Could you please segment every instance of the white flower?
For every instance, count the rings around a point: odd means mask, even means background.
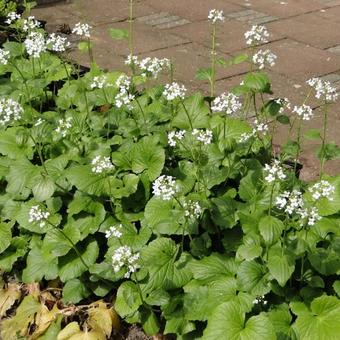
[[[325,180],[321,180],[321,181],[313,185],[309,190],[311,192],[313,199],[318,200],[323,197],[327,198],[328,200],[333,201],[334,197],[333,196],[335,192],[335,187]]]
[[[166,58],[160,59],[156,57],[152,58],[148,57],[140,61],[138,65],[142,72],[142,76],[147,77],[145,76],[150,76],[154,78],[157,78],[158,74],[165,68],[170,68],[170,60]]]
[[[41,228],[45,226],[46,224],[46,220],[50,215],[50,213],[46,211],[43,211],[37,204],[36,206],[32,206],[29,211],[29,220],[28,218],[29,223],[39,223],[39,225]]]
[[[265,166],[264,170],[266,174],[265,180],[269,183],[273,182],[277,180],[283,180],[287,177],[286,176],[284,173],[279,161],[278,160],[274,160],[271,165],[267,164],[265,164]]]
[[[112,84],[110,84],[109,85],[108,80],[106,75],[102,75],[100,76],[95,76],[93,79],[92,83],[90,84],[90,88],[93,89],[97,89],[95,88],[101,89],[105,87],[112,86]]]
[[[309,121],[313,116],[313,111],[311,107],[305,104],[303,104],[303,105],[299,107],[295,106],[293,109],[293,113],[296,113],[302,120]]]
[[[50,34],[46,41],[46,44],[50,50],[57,52],[64,52],[70,46],[70,42],[68,42],[66,37],[63,37],[54,33],[53,33],[51,34]]]
[[[117,94],[115,98],[115,106],[118,108],[123,107],[121,106],[126,105],[128,109],[132,110],[131,109],[133,108],[131,104],[131,103],[135,98],[135,96],[134,95],[123,92],[121,92]]]
[[[265,26],[259,25],[255,25],[253,26],[252,26],[251,30],[247,31],[244,35],[246,39],[246,44],[249,45],[257,45],[261,44],[266,43],[268,42],[269,34]]]
[[[40,23],[36,20],[34,16],[29,16],[28,18],[24,20],[23,25],[23,31],[27,32],[30,31],[31,31],[39,27],[40,27]]]
[[[213,138],[213,134],[211,130],[205,130],[195,129],[192,131],[192,135],[195,136],[198,141],[203,143],[204,144],[209,144],[211,143]]]
[[[241,143],[244,143],[248,141],[250,138],[254,137],[254,134],[252,133],[242,133],[239,139],[237,140]]]
[[[68,133],[69,130],[72,126],[71,121],[72,123],[72,118],[70,117],[65,118],[67,119],[59,119],[58,124],[58,126],[55,131],[60,134],[61,134],[62,137],[66,137]]]
[[[162,175],[155,180],[153,184],[153,194],[163,200],[171,200],[178,190],[174,177],[170,176]]]
[[[130,56],[129,54],[124,62],[125,64],[129,66],[133,66],[138,64],[138,57],[130,54]]]
[[[168,101],[171,101],[176,99],[177,98],[184,99],[187,90],[184,85],[179,85],[178,83],[174,82],[171,84],[166,84],[164,89],[163,94]]]
[[[17,12],[9,12],[7,16],[7,18],[5,22],[6,23],[10,25],[11,24],[15,21],[21,18],[21,15],[16,13]]]
[[[265,123],[258,122],[257,118],[256,120],[255,118],[253,129],[251,133],[242,133],[239,139],[239,142],[242,143],[247,142],[250,138],[254,137],[260,132],[265,135],[268,131],[268,125]]]
[[[11,122],[12,121],[16,121],[20,119],[23,112],[23,108],[22,107],[19,103],[12,99],[1,98],[0,101],[0,126],[4,126]]]
[[[211,9],[208,15],[208,20],[212,22],[214,24],[219,21],[222,22],[224,22],[225,19],[223,10],[221,10]]]
[[[42,33],[38,32],[32,32],[25,38],[24,43],[27,53],[34,58],[39,58],[41,53],[46,51],[47,47],[45,41],[44,35]]]
[[[175,147],[178,141],[183,139],[185,136],[186,132],[185,130],[181,130],[179,131],[172,131],[168,133],[168,142],[170,146]]]
[[[277,56],[269,50],[268,49],[264,51],[263,50],[259,50],[256,54],[254,54],[252,59],[254,64],[258,66],[260,68],[258,69],[263,69],[266,65],[273,66],[275,65],[275,61],[277,58]]]
[[[137,263],[140,257],[140,253],[133,253],[132,249],[128,246],[122,246],[115,250],[115,251],[112,257],[112,264],[114,271],[114,272],[118,272],[124,267],[126,267],[126,272],[124,276],[124,278],[129,278],[131,274],[135,272],[140,267]]]
[[[80,36],[88,38],[91,36],[90,31],[92,28],[93,27],[86,23],[81,24],[80,22],[76,24],[72,30],[72,34],[73,33]]]
[[[122,228],[122,224],[121,224],[117,226],[112,226],[105,232],[105,236],[107,239],[113,236],[117,238],[120,238],[122,235],[122,231],[121,233]]]
[[[282,114],[285,110],[286,109],[290,110],[291,108],[291,104],[289,100],[287,99],[289,98],[277,98],[279,99],[275,99],[275,102],[281,106],[281,108],[279,110],[279,114]]]
[[[232,114],[236,113],[242,106],[240,102],[238,97],[232,93],[224,93],[219,96],[215,98],[212,104],[211,110],[214,112],[224,112],[229,115]]]
[[[300,225],[303,226],[306,221],[308,226],[313,226],[317,221],[321,219],[321,217],[318,213],[318,211],[316,207],[311,207],[313,208],[304,208],[298,209],[297,213],[303,221],[301,221]]]
[[[201,216],[202,212],[202,209],[199,203],[198,202],[194,202],[190,200],[188,201],[183,203],[184,213],[184,215],[190,219],[197,219]]]
[[[253,304],[256,304],[254,305],[262,303],[263,305],[267,305],[268,301],[266,299],[265,301],[265,296],[263,295],[261,296],[256,296],[258,297],[253,300]]]
[[[92,172],[98,174],[100,174],[104,172],[108,172],[114,169],[114,165],[112,163],[110,159],[110,157],[102,156],[97,156],[92,160],[91,165],[92,163]]]
[[[0,48],[0,64],[7,65],[8,61],[10,57],[10,52],[6,50]]]
[[[302,194],[300,191],[294,190],[292,192],[286,191],[280,195],[276,198],[276,204],[278,208],[283,209],[287,214],[291,215],[304,207],[304,203],[302,198]]]
[[[313,79],[309,79],[306,83],[310,86],[313,87],[316,92],[315,98],[319,99],[321,98],[326,100],[327,101],[336,101],[336,100],[338,96],[336,88],[332,87],[330,82],[328,81],[323,81],[322,79],[318,78],[311,78]]]
[[[124,91],[128,92],[129,89],[131,85],[131,78],[126,75],[122,74],[124,75],[119,76],[116,81],[116,85],[122,93],[123,90]]]

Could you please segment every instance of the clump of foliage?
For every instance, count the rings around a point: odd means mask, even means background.
[[[40,282],[41,286],[62,291],[63,309],[54,298],[44,298],[37,288],[22,300],[14,316],[1,323],[3,338],[62,339],[105,339],[118,324],[116,317],[106,303],[110,301],[119,315],[127,322],[141,324],[147,334],[175,334],[178,339],[337,339],[339,334],[340,302],[340,246],[340,176],[329,177],[324,172],[324,162],[339,154],[337,145],[327,143],[326,132],[329,107],[337,96],[330,84],[317,79],[309,80],[310,90],[304,103],[291,109],[286,98],[272,98],[270,79],[262,70],[265,63],[272,65],[275,59],[271,53],[260,50],[259,46],[267,41],[268,33],[263,26],[255,26],[245,35],[251,52],[228,61],[217,58],[215,48],[217,28],[224,15],[217,11],[209,15],[213,29],[212,68],[198,70],[198,77],[211,83],[211,98],[198,93],[187,95],[185,87],[173,81],[171,62],[167,59],[148,58],[141,61],[133,55],[132,32],[112,29],[110,35],[119,39],[130,38],[131,53],[126,62],[132,69],[129,75],[118,72],[103,72],[92,62],[91,70],[83,75],[55,52],[65,53],[68,44],[65,38],[46,34],[33,18],[15,18],[11,24],[23,42],[7,41],[0,52],[0,126],[0,176],[1,180],[0,269],[6,273],[0,300],[1,316],[10,315],[12,305],[23,298],[13,279],[27,283]],[[301,124],[314,114],[307,101],[313,93],[320,101],[320,110],[325,114],[323,131],[308,131],[308,138],[320,138],[320,180],[307,184],[298,178],[298,161],[301,150]],[[219,96],[214,96],[216,67],[232,65],[247,61],[251,68],[240,85]],[[280,154],[272,155],[272,133],[279,123],[298,126],[297,140],[290,139]],[[83,40],[79,47],[89,52],[93,61],[89,25],[77,24],[74,30]],[[148,87],[149,80],[168,70],[170,84]],[[87,308],[84,322],[82,308],[72,304],[104,298]],[[97,325],[103,317],[111,326]],[[104,309],[93,318],[95,308]],[[62,331],[61,326],[71,321]]]

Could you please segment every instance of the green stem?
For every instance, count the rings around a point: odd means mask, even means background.
[[[133,22],[134,22],[133,17],[133,0],[129,0],[129,35],[129,47],[130,55],[133,56]]]
[[[142,114],[145,126],[146,126],[147,123],[144,111],[138,99],[139,98],[136,98],[136,102]]]
[[[271,214],[273,201],[273,197],[275,185],[276,181],[275,180],[272,186],[270,196],[269,211],[269,217]]]
[[[211,59],[211,71],[210,90],[210,96],[214,98],[215,88],[216,68],[216,26],[214,23],[212,26],[212,40]]]
[[[188,119],[191,130],[193,130],[193,127],[190,116],[187,110],[183,101],[182,99],[181,101],[181,105],[182,103],[183,108]]]
[[[324,167],[326,159],[325,158],[325,148],[327,136],[328,118],[328,106],[327,102],[324,106],[323,125],[323,131],[321,139],[322,139],[321,151],[320,168],[320,179],[322,179],[324,172]]]

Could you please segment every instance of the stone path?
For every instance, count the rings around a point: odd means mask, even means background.
[[[323,77],[331,82],[340,90],[340,0],[135,0],[135,54],[142,56],[154,56],[171,58],[175,65],[175,80],[185,84],[191,91],[200,90],[207,91],[208,85],[194,79],[197,68],[209,66],[210,50],[210,31],[206,16],[211,8],[223,9],[227,20],[220,26],[218,33],[218,55],[226,59],[245,51],[245,43],[243,35],[253,24],[265,24],[271,34],[270,42],[266,46],[278,56],[277,63],[269,72],[273,85],[274,95],[288,97],[295,105],[300,105],[306,92],[305,81],[314,76]],[[56,31],[61,24],[67,24],[71,26],[80,21],[90,23],[93,27],[94,54],[97,63],[103,68],[124,70],[123,60],[129,52],[126,41],[115,41],[110,38],[108,32],[109,28],[127,28],[128,0],[68,0],[44,7],[40,7],[33,10],[35,16],[48,22],[47,27],[48,31]],[[217,74],[216,92],[228,91],[232,85],[238,84],[248,69],[248,65],[238,65],[231,68],[220,68]],[[318,164],[312,151],[316,146],[311,143],[306,143],[301,161],[305,164],[303,176],[307,179],[317,177]],[[335,104],[331,110],[331,121],[328,132],[331,140],[340,145],[340,113],[339,104]],[[326,168],[333,174],[340,174],[340,161],[331,161]],[[322,121],[320,112],[316,111],[316,116],[306,128],[319,128]],[[87,64],[87,57],[75,51],[72,56],[82,64]],[[286,133],[281,129],[277,139],[278,144],[285,140]]]

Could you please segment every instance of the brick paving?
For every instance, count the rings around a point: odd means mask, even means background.
[[[208,92],[208,84],[194,79],[197,68],[209,66],[210,54],[210,34],[209,25],[206,19],[210,8],[223,9],[227,20],[219,27],[217,49],[220,57],[227,59],[244,52],[246,47],[243,35],[253,24],[265,24],[271,34],[270,42],[264,47],[271,49],[278,57],[277,63],[269,72],[273,85],[274,95],[289,97],[295,105],[300,105],[306,89],[305,81],[313,76],[318,76],[330,81],[340,90],[340,0],[135,0],[135,54],[145,57],[150,56],[167,57],[173,59],[175,66],[175,79],[179,82],[184,83],[191,91],[200,90]],[[109,28],[128,28],[128,0],[67,0],[57,2],[52,5],[37,8],[33,10],[33,15],[48,22],[47,27],[48,31],[54,31],[62,24],[74,25],[77,21],[88,22],[93,26],[94,55],[97,63],[105,69],[126,69],[123,64],[124,58],[129,52],[126,41],[115,41],[110,38],[108,32]],[[238,65],[228,69],[220,68],[217,74],[216,91],[227,91],[242,80],[242,75],[248,71],[248,65]],[[315,146],[311,143],[307,143],[304,149],[303,159],[306,163],[304,177],[308,179],[317,176],[317,163],[312,151]],[[340,111],[335,104],[331,111],[331,123],[329,129],[330,139],[339,144]],[[329,162],[328,171],[334,174],[340,174],[340,161]],[[82,64],[87,64],[87,57],[75,50],[70,55]],[[316,118],[309,123],[309,127],[319,128],[321,123],[320,114],[316,113]],[[277,139],[278,144],[283,143],[286,134],[283,127]]]

